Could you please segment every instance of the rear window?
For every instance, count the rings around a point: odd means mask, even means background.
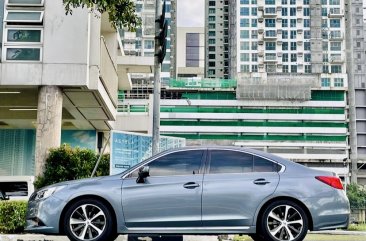
[[[266,159],[250,154],[242,152],[237,151],[223,150],[212,150],[211,153],[209,173],[211,174],[226,173],[238,173],[261,172],[277,172],[281,170],[281,166],[276,163]]]

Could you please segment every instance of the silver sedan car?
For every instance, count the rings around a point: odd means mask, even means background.
[[[308,230],[324,230],[348,227],[350,211],[349,204],[340,179],[332,173],[311,169],[276,156],[256,150],[232,147],[191,147],[162,152],[118,175],[59,183],[39,190],[32,195],[29,201],[26,231],[47,234],[66,234],[72,241],[91,240],[97,241],[106,240],[114,240],[118,234],[142,235],[207,234],[248,234],[255,240],[287,240],[296,241],[303,240]]]

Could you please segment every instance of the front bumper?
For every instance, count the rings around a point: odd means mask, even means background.
[[[28,208],[26,218],[26,226],[25,231],[31,233],[52,234],[56,234],[60,233],[59,227],[60,219],[62,211],[66,204],[64,201],[54,196],[51,196],[45,199],[36,201],[31,199],[28,203]]]

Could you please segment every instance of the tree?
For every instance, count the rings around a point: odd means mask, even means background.
[[[106,11],[109,15],[109,20],[114,27],[118,29],[126,28],[127,27],[130,31],[134,31],[137,27],[141,25],[141,18],[136,15],[136,10],[134,2],[131,0],[62,0],[67,14],[72,14],[73,8],[82,7],[82,8],[86,7],[96,11],[102,14]]]

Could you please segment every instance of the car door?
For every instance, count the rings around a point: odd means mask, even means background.
[[[264,158],[240,151],[232,150],[209,150],[209,165],[204,176],[202,204],[202,218],[203,226],[214,227],[234,227],[251,226],[253,223],[253,218],[258,206],[265,198],[273,193],[278,185],[279,179],[278,171],[281,166],[271,161]]]
[[[132,172],[128,177],[123,180],[122,189],[122,204],[125,221],[127,228],[132,229],[161,228],[172,227],[192,227],[201,226],[201,206],[203,173],[203,161],[205,158],[206,149],[198,150],[187,150],[170,153],[162,156],[146,164],[149,168],[150,177],[145,178],[145,183],[136,183],[137,171]]]

